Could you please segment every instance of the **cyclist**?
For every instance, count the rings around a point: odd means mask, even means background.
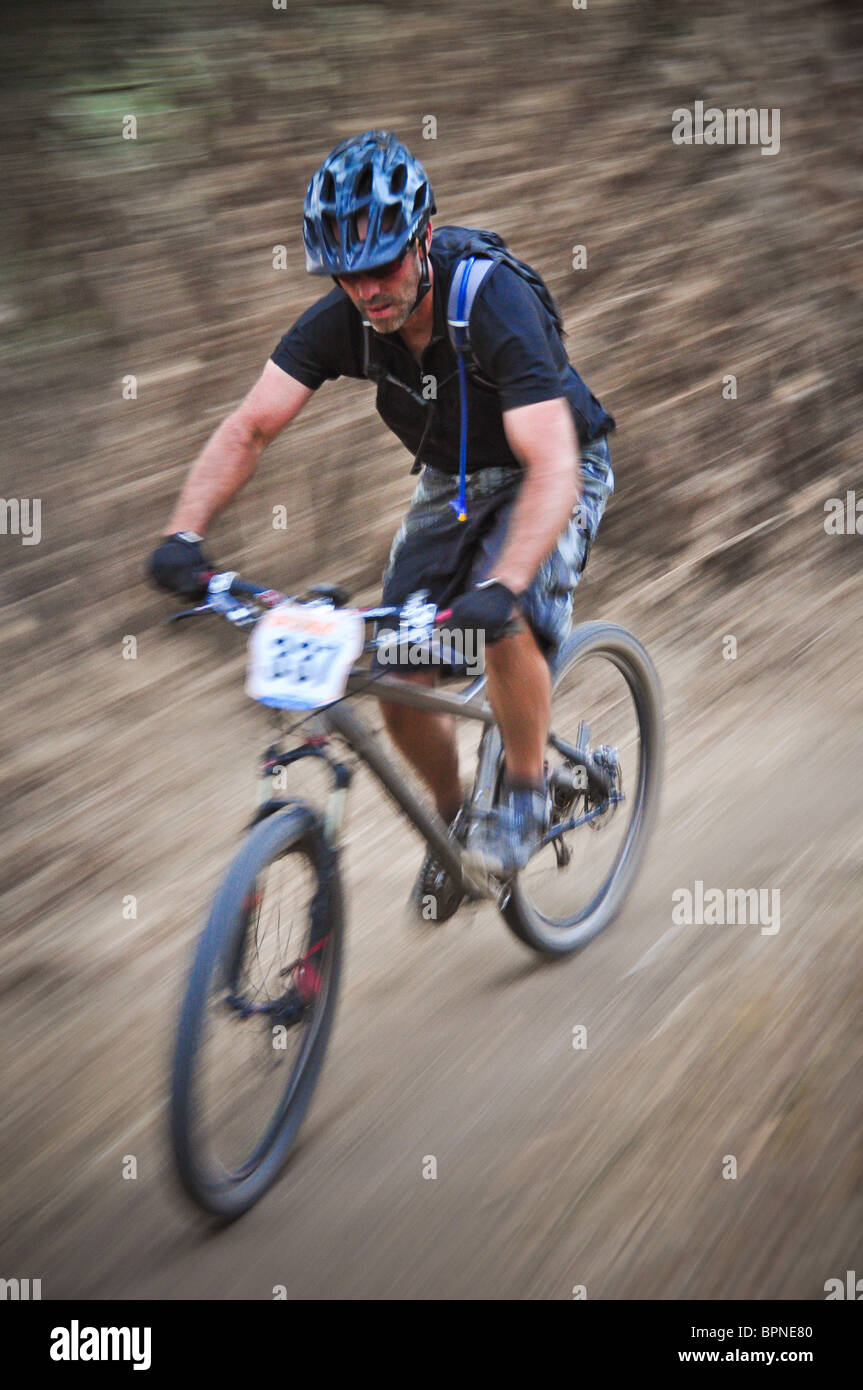
[[[470,345],[476,366],[467,379],[466,469],[460,458],[462,417],[458,360],[447,326],[448,293],[471,229],[448,228],[433,238],[434,195],[422,165],[392,133],[370,130],[337,145],[316,172],[306,193],[303,228],[307,271],[333,278],[336,287],[309,308],[283,336],[251,391],[215,432],[194,464],[161,542],[150,559],[150,575],[164,588],[193,595],[201,572],[212,568],[201,546],[209,522],[251,476],[266,445],[293,420],[325,379],[369,377],[377,383],[377,411],[423,469],[408,512],[394,540],[383,582],[382,604],[400,604],[425,589],[430,603],[453,610],[446,627],[485,635],[487,692],[505,747],[506,782],[498,813],[471,838],[471,857],[477,865],[504,878],[524,867],[549,825],[550,803],[545,784],[544,753],[550,715],[550,657],[570,627],[575,589],[614,482],[606,436],[615,424],[570,365],[556,326],[531,285],[510,264],[496,262],[481,283],[470,313]],[[427,783],[442,817],[461,840],[465,830],[454,721],[448,716],[381,703],[383,717],[393,741]],[[415,885],[416,902],[433,897],[439,922],[454,912],[463,895],[429,853]],[[404,677],[433,685],[436,669],[409,667]]]

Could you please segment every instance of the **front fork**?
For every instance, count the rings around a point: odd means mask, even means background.
[[[306,757],[319,757],[328,764],[332,775],[332,785],[321,824],[331,866],[336,866],[340,837],[344,819],[348,791],[353,773],[348,765],[333,758],[328,749],[329,733],[320,720],[313,720],[306,742],[298,748],[283,753],[277,742],[271,745],[262,756],[259,765],[261,792],[259,803],[249,827],[290,806],[296,799],[283,796],[284,787],[273,785],[289,765]],[[250,1013],[269,1013],[277,1022],[289,1027],[302,1021],[308,1008],[317,999],[320,988],[320,977],[315,957],[327,938],[318,936],[313,921],[312,944],[303,955],[279,972],[290,984],[282,996],[263,1005],[250,1004],[236,996],[228,996],[228,1003],[243,1016]],[[316,893],[312,911],[319,911],[329,892],[329,874]]]
[[[307,757],[320,758],[328,764],[332,777],[332,784],[322,819],[323,834],[328,845],[335,853],[338,849],[346,811],[347,795],[353,775],[352,767],[332,757],[328,747],[329,733],[322,720],[315,718],[310,721],[310,730],[305,743],[298,748],[285,752],[280,750],[277,742],[267,749],[260,761],[261,797],[252,825],[290,804],[290,800],[274,795],[274,790],[283,791],[281,787],[274,789],[273,780],[283,774],[289,765]]]

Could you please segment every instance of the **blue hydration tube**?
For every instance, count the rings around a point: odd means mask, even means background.
[[[450,501],[450,505],[455,511],[460,522],[467,520],[466,491],[467,427],[468,423],[467,383],[464,353],[467,325],[464,319],[465,304],[470,274],[475,258],[470,256],[464,264],[457,302],[457,319],[454,324],[458,337],[458,358],[460,405],[459,476],[459,489],[457,498]]]

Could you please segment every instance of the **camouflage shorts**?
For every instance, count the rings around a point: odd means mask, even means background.
[[[382,603],[400,605],[415,591],[428,590],[429,601],[442,608],[477,581],[490,576],[506,537],[509,521],[523,475],[520,469],[508,467],[485,469],[467,475],[467,520],[460,523],[450,503],[458,493],[458,477],[425,467],[407,513],[393,541],[383,581]],[[565,530],[518,603],[543,649],[550,654],[570,631],[573,607],[573,591],[583,572],[607,501],[615,485],[607,439],[603,436],[581,447],[582,496]]]

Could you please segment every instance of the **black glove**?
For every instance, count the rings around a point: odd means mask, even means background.
[[[151,556],[148,565],[149,576],[160,588],[192,598],[202,597],[206,590],[206,581],[200,577],[212,573],[215,568],[201,548],[201,538],[192,532],[181,532],[163,538]]]
[[[445,624],[449,629],[483,631],[487,641],[492,642],[500,638],[513,613],[516,597],[504,584],[495,579],[481,582],[454,600]]]

